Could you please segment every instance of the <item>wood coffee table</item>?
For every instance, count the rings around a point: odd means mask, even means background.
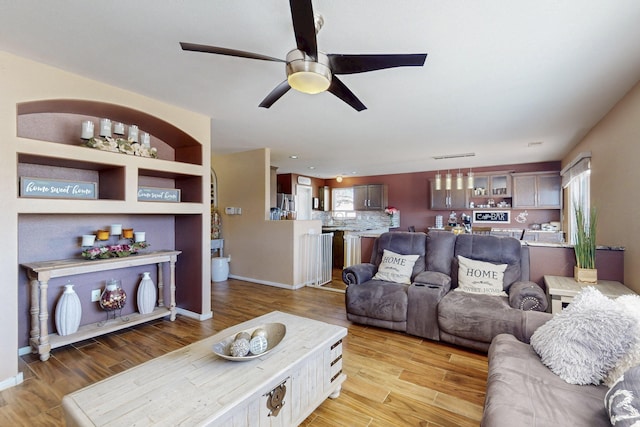
[[[215,335],[159,357],[65,396],[62,403],[68,426],[285,426],[298,425],[328,397],[337,398],[346,376],[342,371],[342,340],[347,334],[346,328],[276,311],[229,328]],[[280,343],[268,353],[253,360],[237,362],[223,359],[213,352],[213,345],[240,331],[257,327],[267,323],[283,323],[286,327],[286,334]]]

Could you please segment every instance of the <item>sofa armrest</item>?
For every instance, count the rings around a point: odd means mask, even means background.
[[[420,286],[420,285],[424,285],[430,287],[438,287],[443,289],[442,295],[446,294],[451,288],[451,277],[443,273],[432,271],[423,271],[414,277],[413,284]]]
[[[534,282],[526,281],[518,281],[511,285],[508,291],[509,299],[509,303],[511,307],[527,311],[546,311],[548,306],[548,300],[547,296],[542,288]]]
[[[356,264],[348,267],[343,270],[342,275],[343,282],[348,286],[354,284],[360,284],[372,279],[376,271],[376,267],[374,264],[366,263],[362,263],[360,264]]]

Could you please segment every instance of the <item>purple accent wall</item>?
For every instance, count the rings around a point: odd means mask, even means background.
[[[542,286],[544,285],[543,276],[547,275],[573,277],[574,274],[573,270],[575,265],[575,254],[573,248],[569,247],[542,247],[530,246],[530,280],[535,282]],[[598,278],[604,280],[610,280],[624,282],[624,251],[620,250],[610,250],[598,249],[596,255],[596,267],[598,271]]]
[[[19,235],[18,262],[22,263],[79,257],[81,252],[81,235],[92,234],[98,229],[109,229],[110,224],[122,224],[123,227],[146,232],[146,237],[151,246],[148,250],[175,249],[174,226],[174,215],[44,215],[31,214],[19,216],[18,231]],[[106,315],[97,302],[89,302],[92,289],[104,288],[105,281],[112,278],[121,279],[123,288],[127,294],[127,301],[122,313],[127,314],[137,311],[136,297],[137,287],[144,271],[149,271],[153,280],[157,284],[157,269],[155,265],[149,265],[52,279],[49,283],[48,293],[49,331],[55,331],[54,320],[56,303],[68,281],[74,284],[74,288],[80,299],[83,311],[82,324],[92,323],[105,319]],[[18,298],[19,347],[28,346],[31,319],[30,314],[30,284],[24,269],[19,266]],[[164,295],[165,301],[169,302],[169,269],[166,265],[164,269],[165,284]],[[115,236],[109,241],[115,244]],[[181,254],[178,258],[178,265],[181,260]]]

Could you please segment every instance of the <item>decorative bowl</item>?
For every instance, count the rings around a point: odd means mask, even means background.
[[[281,342],[286,333],[286,326],[281,323],[268,323],[240,331],[239,331],[214,344],[213,346],[213,350],[215,354],[225,359],[235,361],[245,361],[252,360],[267,354]],[[265,329],[267,336],[267,349],[262,353],[255,355],[251,353],[245,356],[232,356],[230,353],[230,348],[236,337],[239,333],[246,332],[251,336],[256,329]]]

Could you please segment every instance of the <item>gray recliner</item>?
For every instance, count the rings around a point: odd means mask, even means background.
[[[409,285],[379,280],[372,280],[382,259],[384,249],[403,255],[420,255],[413,267],[412,280],[418,274],[425,270],[426,240],[426,234],[413,232],[383,233],[374,244],[370,263],[358,264],[343,270],[343,281],[348,284],[353,283],[361,283],[365,286],[348,286],[346,292],[347,318],[353,322],[370,325],[406,332],[407,322],[408,289]]]
[[[376,241],[370,262],[347,267],[343,272],[343,279],[347,286],[345,302],[348,319],[354,322],[392,329],[435,340],[440,340],[484,351],[488,349],[493,337],[501,333],[509,333],[526,343],[536,328],[550,318],[550,314],[544,312],[548,305],[547,298],[542,288],[529,280],[529,249],[514,238],[467,234],[456,235],[442,231],[431,231],[427,233],[392,232],[383,234]],[[458,286],[458,254],[468,258],[498,264],[507,264],[502,287],[509,296],[478,295],[452,291]],[[412,254],[420,255],[413,269],[411,286],[372,279],[380,263],[384,248],[403,255]]]

